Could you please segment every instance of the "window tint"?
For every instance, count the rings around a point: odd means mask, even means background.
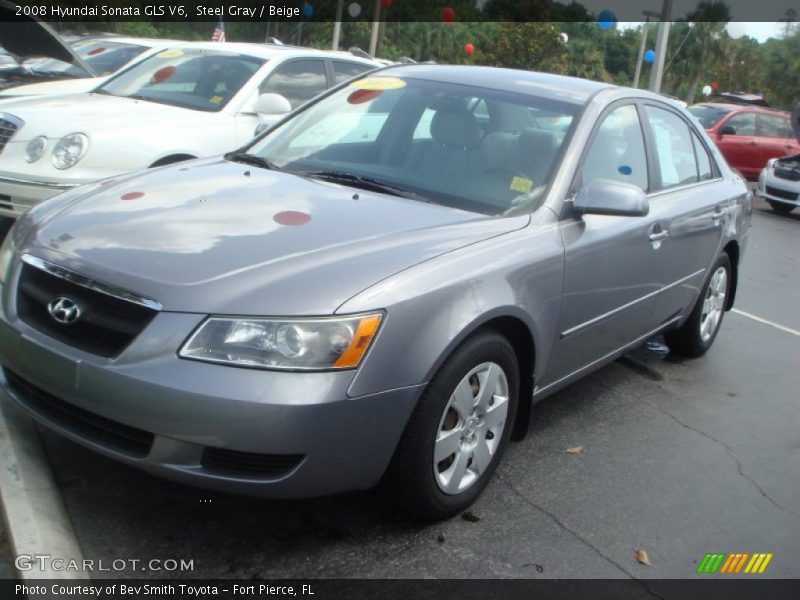
[[[755,135],[755,113],[742,113],[733,116],[724,126],[728,126],[733,127],[736,135],[751,136]]]
[[[292,107],[295,108],[325,90],[327,86],[324,64],[323,60],[295,60],[280,66],[267,78],[260,88],[260,93],[277,93],[286,97]]]
[[[692,140],[697,161],[698,171],[698,176],[700,181],[711,180],[714,176],[711,159],[706,149],[696,134],[692,131]]]
[[[791,137],[790,124],[789,120],[777,116],[769,115],[758,115],[758,135],[761,136],[776,138],[786,138]]]
[[[334,68],[335,78],[335,83],[338,84],[374,68],[373,66],[366,64],[341,61],[334,60],[332,63]]]
[[[647,118],[655,147],[656,160],[660,175],[661,189],[698,181],[698,169],[693,145],[688,125],[677,115],[669,111],[651,106],[646,106]]]
[[[644,190],[648,190],[648,180],[645,150],[641,126],[636,108],[632,104],[617,108],[607,115],[597,131],[581,168],[581,180],[582,186],[596,179],[608,179],[637,185]]]

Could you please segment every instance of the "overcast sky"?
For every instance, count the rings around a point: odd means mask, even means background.
[[[782,23],[771,22],[732,22],[727,25],[728,32],[731,37],[737,38],[743,35],[747,35],[758,40],[759,42],[763,42],[770,37],[778,37],[782,31]],[[620,28],[638,27],[641,23],[619,23]],[[654,35],[655,27],[651,27],[651,35]],[[655,42],[655,38],[651,37],[653,45]]]

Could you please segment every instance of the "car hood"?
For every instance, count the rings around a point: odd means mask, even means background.
[[[52,97],[33,97],[3,102],[2,110],[23,120],[27,124],[14,139],[15,142],[27,141],[40,134],[55,139],[73,132],[94,133],[111,130],[117,134],[126,127],[140,130],[148,126],[159,127],[208,123],[209,113],[191,110],[163,104],[95,93],[87,93]]]
[[[0,91],[0,99],[5,99],[26,96],[57,95],[82,93],[90,91],[103,83],[107,79],[103,77],[91,78],[69,79],[20,85]]]
[[[0,0],[0,46],[19,60],[32,57],[44,57],[51,58],[74,65],[84,70],[91,76],[97,75],[93,69],[67,45],[60,38],[49,26],[33,17],[27,16],[16,16],[17,8],[15,4],[4,0]]]
[[[161,302],[165,310],[200,313],[258,315],[330,315],[347,299],[379,281],[413,265],[463,246],[524,227],[530,216],[498,218],[260,169],[215,158],[190,162],[94,185],[88,194],[80,188],[37,207],[22,219],[27,252],[75,271]]]

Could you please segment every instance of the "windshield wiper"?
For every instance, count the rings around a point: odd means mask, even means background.
[[[359,188],[384,193],[391,195],[425,202],[432,203],[433,201],[425,197],[399,186],[381,181],[370,177],[335,171],[300,171],[299,175]]]
[[[230,161],[237,162],[266,169],[281,171],[280,167],[268,160],[256,155],[243,152],[231,152],[224,155],[225,159]]]

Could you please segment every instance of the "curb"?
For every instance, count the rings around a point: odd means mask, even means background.
[[[47,555],[48,559],[61,559],[65,567],[72,560],[79,566],[83,564],[83,556],[56,484],[34,422],[10,401],[4,394],[0,394],[0,502],[10,543],[14,557],[25,556],[30,557],[31,566],[30,570],[23,570],[14,562],[19,578],[23,580],[44,579],[90,579],[82,569],[53,570],[50,560],[41,568],[34,557]]]

